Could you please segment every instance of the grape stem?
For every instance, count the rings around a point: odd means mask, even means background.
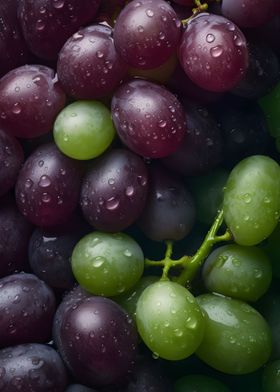
[[[181,20],[182,25],[185,27],[190,20],[199,13],[204,12],[208,10],[208,4],[207,2],[202,4],[200,0],[194,0],[196,7],[192,9],[192,14],[189,18]]]
[[[223,235],[217,235],[217,231],[218,232],[223,222],[223,209],[218,214],[212,226],[206,236],[202,244],[194,256],[189,256],[185,255],[177,260],[172,260],[173,242],[171,241],[166,241],[166,251],[164,259],[157,261],[145,259],[145,264],[147,267],[152,266],[158,266],[163,267],[163,270],[161,280],[169,280],[168,276],[169,270],[173,267],[180,266],[182,270],[181,274],[177,278],[173,278],[173,280],[180,284],[184,286],[188,284],[195,276],[198,270],[203,263],[206,258],[209,254],[214,244],[221,242],[224,242],[232,240],[232,236],[228,228]]]

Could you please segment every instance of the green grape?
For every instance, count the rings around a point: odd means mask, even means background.
[[[252,156],[243,160],[235,166],[230,175],[225,188],[223,205],[225,221],[233,235],[236,242],[240,245],[252,246],[259,243],[270,235],[278,223],[280,210],[280,168],[276,161],[266,156],[257,155],[259,156]]]
[[[267,122],[269,129],[270,134],[278,139],[280,135],[280,81],[269,94],[263,97],[259,100],[259,102],[266,117]]]
[[[230,244],[218,248],[211,253],[204,264],[203,269],[203,280],[208,290],[245,301],[256,301],[266,292],[270,285],[272,277],[272,273],[270,261],[262,250],[256,247],[247,247],[234,244]]]
[[[280,390],[280,360],[273,361],[275,362],[270,363],[264,368],[263,375],[262,383],[263,387],[263,392],[279,392]]]
[[[280,279],[280,225],[278,224],[276,228],[273,232],[263,244],[262,243],[262,248],[269,258],[271,262],[272,266],[272,273],[274,278],[276,278]]]
[[[195,375],[188,375],[178,380],[175,384],[175,392],[198,392],[196,391],[203,392],[230,392],[229,388],[218,380],[204,375],[197,374]]]
[[[218,209],[221,208],[223,200],[223,189],[225,185],[229,175],[228,171],[224,169],[214,169],[213,172],[206,175],[195,177],[190,180],[190,189],[194,197],[196,206],[197,216],[197,220],[208,225],[212,224],[214,219],[217,214]]]
[[[192,294],[184,287],[176,283],[168,281],[160,281],[149,286],[145,289],[138,300],[136,312],[136,320],[139,333],[146,345],[153,351],[155,355],[168,360],[178,360],[186,358],[195,352],[202,340],[204,332],[205,322],[205,317]]]
[[[110,112],[106,106],[103,103],[95,101],[76,101],[63,109],[56,119],[54,126],[54,139],[57,146],[64,154],[72,158],[80,160],[88,160],[96,157],[102,154],[109,146],[114,138],[115,132]]]
[[[244,302],[226,297],[212,294],[205,294],[197,297],[198,303],[207,314],[205,333],[204,338],[196,353],[200,359],[219,371],[230,374],[244,374],[252,372],[261,367],[270,357],[272,344],[270,329],[264,318],[253,308]]]
[[[96,231],[87,235],[80,240],[75,247],[72,254],[72,267],[73,273],[78,282],[84,289],[93,294],[111,297],[122,293],[128,290],[135,285],[142,275],[144,267],[144,257],[141,249],[134,239],[123,233],[111,234]]]
[[[118,303],[135,321],[136,319],[136,308],[138,300],[145,288],[159,280],[159,277],[153,276],[145,276],[140,279],[132,288],[123,294],[116,297],[114,297],[114,301]]]

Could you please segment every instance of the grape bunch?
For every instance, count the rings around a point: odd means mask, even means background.
[[[280,290],[280,42],[280,0],[7,0],[0,3],[0,355],[0,392],[231,392],[235,391],[280,392]]]

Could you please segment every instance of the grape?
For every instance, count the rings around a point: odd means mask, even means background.
[[[63,363],[57,352],[49,346],[41,344],[31,343],[33,344],[24,344],[6,348],[0,350],[0,367],[1,371],[0,380],[0,387],[2,392],[32,391],[41,392],[64,392],[67,384],[67,374]]]
[[[265,114],[270,134],[275,137],[279,138],[280,136],[280,117],[279,113],[280,103],[280,82],[278,82],[275,86],[273,90],[267,95],[261,98],[259,102]]]
[[[263,392],[275,392],[279,391],[280,387],[280,360],[276,360],[276,361],[270,363],[264,368],[263,375],[262,384],[263,388]]]
[[[18,14],[23,33],[26,41],[32,52],[39,57],[48,60],[55,60],[60,49],[68,38],[77,31],[79,27],[91,21],[95,16],[101,1],[99,0],[83,0],[82,2],[78,0],[19,0],[18,9]]]
[[[203,267],[203,280],[208,290],[245,301],[256,301],[266,292],[270,285],[272,277],[271,264],[263,251],[256,247],[248,247],[232,244],[220,247],[213,251],[207,259]]]
[[[216,92],[221,92],[226,91],[234,87],[242,78],[248,66],[248,52],[244,35],[234,24],[224,17],[217,15],[203,13],[190,20],[182,37],[179,49],[179,59],[184,70],[191,80],[204,89]]]
[[[47,342],[50,336],[53,317],[55,310],[55,299],[52,290],[42,281],[35,276],[30,274],[21,273],[10,275],[0,279],[0,310],[1,314],[0,331],[0,346],[3,347],[11,345],[33,342]]]
[[[186,130],[185,115],[182,106],[175,96],[166,89],[151,82],[140,80],[133,80],[124,84],[116,91],[111,104],[113,120],[118,134],[122,141],[133,151],[142,156],[153,158],[157,158],[167,156],[176,150],[180,144],[185,134]]]
[[[258,155],[260,156],[252,156],[241,161],[232,171],[228,179],[226,186],[223,205],[225,222],[231,231],[233,235],[235,242],[241,245],[251,246],[257,244],[269,236],[277,225],[280,211],[280,170],[279,165],[270,157]]]
[[[27,258],[28,248],[28,242],[32,232],[32,226],[22,215],[18,210],[13,199],[2,198],[0,208],[0,278],[17,271],[20,271],[26,267],[28,256]]]
[[[167,281],[161,281],[151,285],[144,290],[137,303],[136,315],[137,327],[140,335],[144,342],[154,353],[154,355],[170,360],[178,360],[183,359],[191,355],[197,348],[200,344],[203,338],[205,322],[204,316],[191,293],[187,289],[176,283]]]
[[[29,138],[36,137],[51,131],[56,116],[64,106],[65,102],[65,95],[55,78],[55,74],[53,70],[47,67],[40,65],[26,65],[12,70],[3,77],[0,81],[0,126],[7,132],[15,136],[23,138]]]
[[[224,169],[220,168],[215,168],[212,172],[202,176],[194,177],[189,180],[190,188],[193,195],[195,201],[195,205],[197,213],[197,220],[208,225],[211,225],[217,214],[217,211],[221,208],[223,200],[223,189],[225,185],[229,175],[228,171]]]
[[[245,28],[251,27],[255,27],[263,24],[271,18],[274,4],[274,0],[267,0],[264,2],[261,0],[223,0],[222,5],[222,11],[223,15],[231,20],[241,27]]]
[[[86,160],[94,158],[102,154],[109,146],[114,138],[115,132],[111,117],[110,112],[103,103],[96,101],[76,101],[69,105],[61,111],[55,121],[54,128],[54,140],[60,150],[66,155],[72,158],[82,160]]]
[[[83,180],[81,192],[81,206],[86,220],[98,230],[113,232],[121,231],[136,221],[143,209],[145,204],[148,188],[148,175],[146,166],[142,159],[128,150],[122,149],[112,149],[101,157],[93,161],[88,171]]]
[[[112,36],[113,32],[110,27],[102,25],[94,25],[79,30],[68,40],[60,51],[57,68],[58,78],[67,94],[78,99],[91,99],[103,97],[113,92],[127,72],[127,67],[116,52]]]
[[[229,298],[210,294],[205,294],[197,297],[198,303],[207,314],[205,332],[203,340],[196,353],[198,357],[212,367],[225,373],[236,375],[250,373],[261,367],[269,358],[271,351],[271,332],[266,322],[260,314],[253,308],[244,302]]]
[[[175,388],[175,392],[197,392],[195,391],[204,392],[230,392],[229,388],[217,379],[203,375],[198,374],[194,375],[187,375],[176,381]]]
[[[222,154],[223,144],[221,132],[216,121],[206,108],[196,105],[185,103],[186,116],[187,122],[187,131],[183,140],[175,152],[162,160],[163,163],[169,168],[186,176],[192,176],[206,173],[218,165],[222,160]]]
[[[142,250],[136,242],[130,237],[124,233],[110,234],[99,232],[94,232],[87,235],[80,240],[75,247],[72,254],[72,268],[75,277],[82,287],[95,295],[112,296],[120,294],[128,290],[137,283],[143,273],[144,265],[144,258]]]
[[[6,193],[13,187],[15,183],[20,169],[24,159],[23,150],[21,146],[18,142],[13,136],[6,133],[0,129],[0,197]]]
[[[149,192],[146,204],[138,222],[138,225],[147,237],[155,241],[170,240],[179,240],[186,236],[191,230],[194,224],[195,218],[195,210],[193,198],[185,186],[182,180],[172,173],[160,166],[151,166],[149,173]]]
[[[133,0],[124,7],[117,19],[114,29],[114,40],[117,52],[130,66],[142,69],[150,69],[159,66],[165,62],[174,51],[179,41],[181,33],[181,24],[175,12],[169,4],[162,0],[144,0],[140,2],[137,0]]]
[[[62,302],[55,317],[55,321],[54,338],[60,353],[65,362],[77,380],[85,383],[89,386],[108,385],[112,384],[116,385],[124,382],[132,369],[136,358],[136,351],[137,335],[131,320],[125,312],[115,303],[108,298],[96,297],[88,297],[75,301],[72,297],[72,306],[65,307],[64,302]]]
[[[60,153],[54,144],[47,144],[41,146],[29,156],[20,172],[16,186],[16,200],[19,209],[27,219],[36,225],[41,226],[53,226],[64,222],[74,210],[78,203],[80,183],[80,171],[75,162]]]

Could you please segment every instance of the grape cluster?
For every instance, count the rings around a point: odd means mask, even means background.
[[[236,391],[275,392],[280,390],[280,295],[279,288],[280,222],[280,9],[279,0],[7,0],[0,3],[0,355],[0,392],[223,392]]]

